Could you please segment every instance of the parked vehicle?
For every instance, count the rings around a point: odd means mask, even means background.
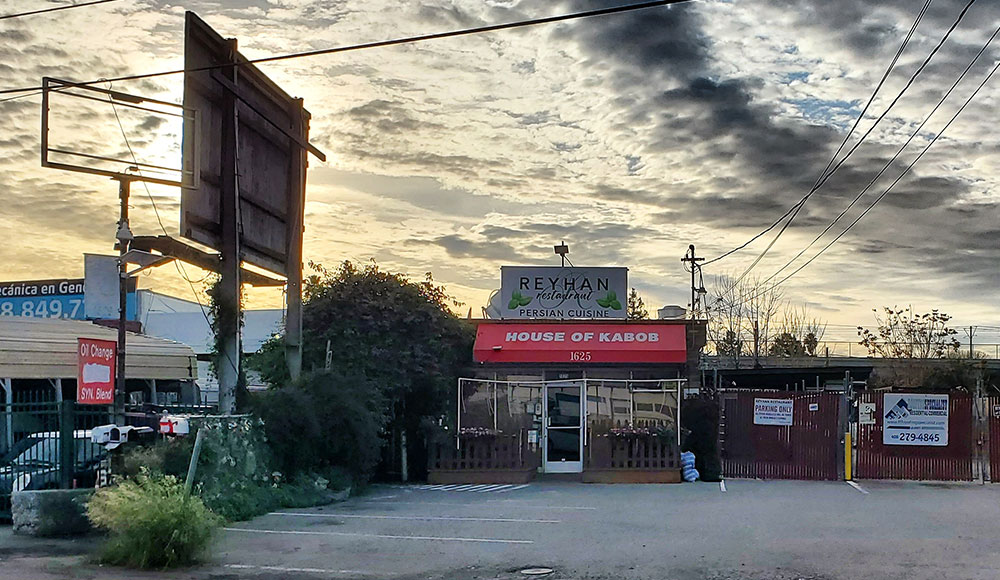
[[[29,435],[17,443],[0,461],[0,495],[17,491],[59,488],[60,478],[60,468],[61,438],[59,432],[42,432]],[[73,432],[74,448],[74,462],[71,480],[76,487],[93,487],[97,479],[98,466],[107,453],[104,447],[91,441],[91,430],[78,430]]]

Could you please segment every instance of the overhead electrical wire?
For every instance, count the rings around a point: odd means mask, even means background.
[[[718,256],[703,263],[702,267],[723,259],[745,248],[774,228],[799,207],[804,204],[807,200],[819,187],[823,178],[830,169],[868,110],[893,69],[927,10],[932,0],[925,0],[924,5],[918,13],[907,34],[865,105],[839,147],[818,177],[811,190],[769,226],[742,244]],[[845,158],[850,156],[850,152]]]
[[[800,266],[779,281],[742,302],[749,302],[763,295],[779,286],[805,268],[826,251],[867,215],[902,179],[954,122],[993,76],[1000,67],[1000,59],[989,73],[938,133],[934,135],[925,147],[903,171],[863,212],[832,240]]]
[[[877,205],[912,168],[944,133],[959,116],[997,71],[1000,67],[1000,59],[975,90],[966,100],[942,129],[935,135],[918,155],[890,185],[887,189],[880,194],[853,222],[811,258],[777,283],[779,285],[799,272],[806,267],[833,245]]]
[[[211,328],[212,324],[205,307],[200,298],[193,282],[187,274],[186,269],[181,261],[174,258],[173,263],[178,273],[188,284],[197,303],[207,325]],[[111,106],[125,144],[134,163],[138,166],[139,163],[136,155],[131,145],[117,110],[114,100],[109,97],[109,102]],[[164,235],[170,236],[164,225],[153,197],[148,184],[145,180],[141,180],[148,198],[154,211],[155,217]],[[236,364],[229,355],[228,352],[225,352],[226,358],[235,372],[239,372]],[[136,171],[141,176],[141,170],[137,168]],[[111,84],[109,81],[109,89]]]
[[[252,59],[237,63],[225,63],[200,67],[120,76],[72,83],[68,83],[63,89],[95,84],[106,81],[115,82],[137,80],[186,73],[210,71],[211,70],[273,62],[353,51],[415,43],[441,39],[472,35],[579,19],[610,15],[677,4],[691,3],[696,0],[652,0],[650,1],[546,17],[478,27],[351,45]],[[41,86],[0,90],[0,94],[31,92],[42,90]]]
[[[874,185],[899,157],[949,97],[1000,33],[999,26],[984,45],[924,119],[903,144],[869,183],[832,222],[823,229],[811,242],[783,266],[764,280],[764,284],[776,277],[793,263],[807,251],[829,231]]]
[[[904,86],[871,126],[832,169],[821,178],[805,196],[779,219],[776,224],[790,214],[789,218],[769,244],[739,276],[732,284],[728,285],[724,293],[731,293],[738,285],[760,262],[788,227],[806,201],[827,182],[872,133],[877,126],[887,115],[911,86],[944,44],[963,19],[976,0],[970,0],[963,9],[941,39],[911,76]],[[911,29],[912,33],[923,14],[918,14],[918,19]],[[722,301],[725,296],[721,295],[716,298],[715,303]],[[719,260],[721,256],[702,265]],[[905,42],[897,54],[901,53],[905,46]],[[878,91],[877,87],[872,99]],[[887,70],[891,71],[891,65]],[[923,8],[921,13],[926,12]]]
[[[14,19],[34,15],[59,11],[95,5],[118,1],[119,0],[94,0],[75,4],[52,7],[44,9],[4,15],[0,15],[0,20]]]
[[[960,23],[976,0],[969,0],[955,21],[938,43],[912,75],[906,84],[873,124],[852,147],[844,158],[839,161],[832,171],[824,176],[798,206],[766,248],[762,251],[744,273],[744,275],[754,268],[774,245],[796,217],[798,213],[812,194],[825,184],[828,180],[861,145],[898,102],[937,53]]]

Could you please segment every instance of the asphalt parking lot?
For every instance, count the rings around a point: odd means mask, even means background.
[[[248,574],[281,573],[289,575],[364,578],[477,578],[520,577],[519,570],[538,566],[555,569],[551,578],[764,579],[929,578],[996,579],[1000,574],[997,532],[1000,527],[1000,486],[867,482],[854,487],[842,482],[733,481],[676,485],[589,485],[561,482],[537,482],[524,487],[454,486],[378,487],[367,496],[332,506],[273,514],[233,526],[226,531],[218,554],[223,568]]]
[[[533,567],[553,568],[550,579],[841,580],[863,578],[912,580],[951,578],[969,580],[1000,578],[1000,485],[863,482],[854,487],[842,482],[810,482],[730,480],[725,482],[672,485],[595,485],[542,481],[523,486],[375,486],[364,495],[336,505],[275,513],[232,525],[222,532],[211,562],[201,568],[164,573],[137,574],[89,566],[64,545],[50,556],[32,554],[30,548],[3,552],[4,536],[0,532],[0,577],[23,578],[138,578],[257,579],[371,578],[456,580],[530,578],[519,571]]]

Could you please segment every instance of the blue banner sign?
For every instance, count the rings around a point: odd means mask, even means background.
[[[12,316],[34,318],[63,318],[79,320],[85,320],[85,310],[84,279],[61,279],[34,281],[0,282],[0,316]],[[129,289],[126,304],[126,315],[129,320],[134,320],[136,315],[136,296],[134,287]]]

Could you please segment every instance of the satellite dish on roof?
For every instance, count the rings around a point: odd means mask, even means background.
[[[488,300],[488,305],[482,309],[485,317],[491,319],[498,319],[502,318],[501,311],[500,289],[496,289],[491,294]]]

